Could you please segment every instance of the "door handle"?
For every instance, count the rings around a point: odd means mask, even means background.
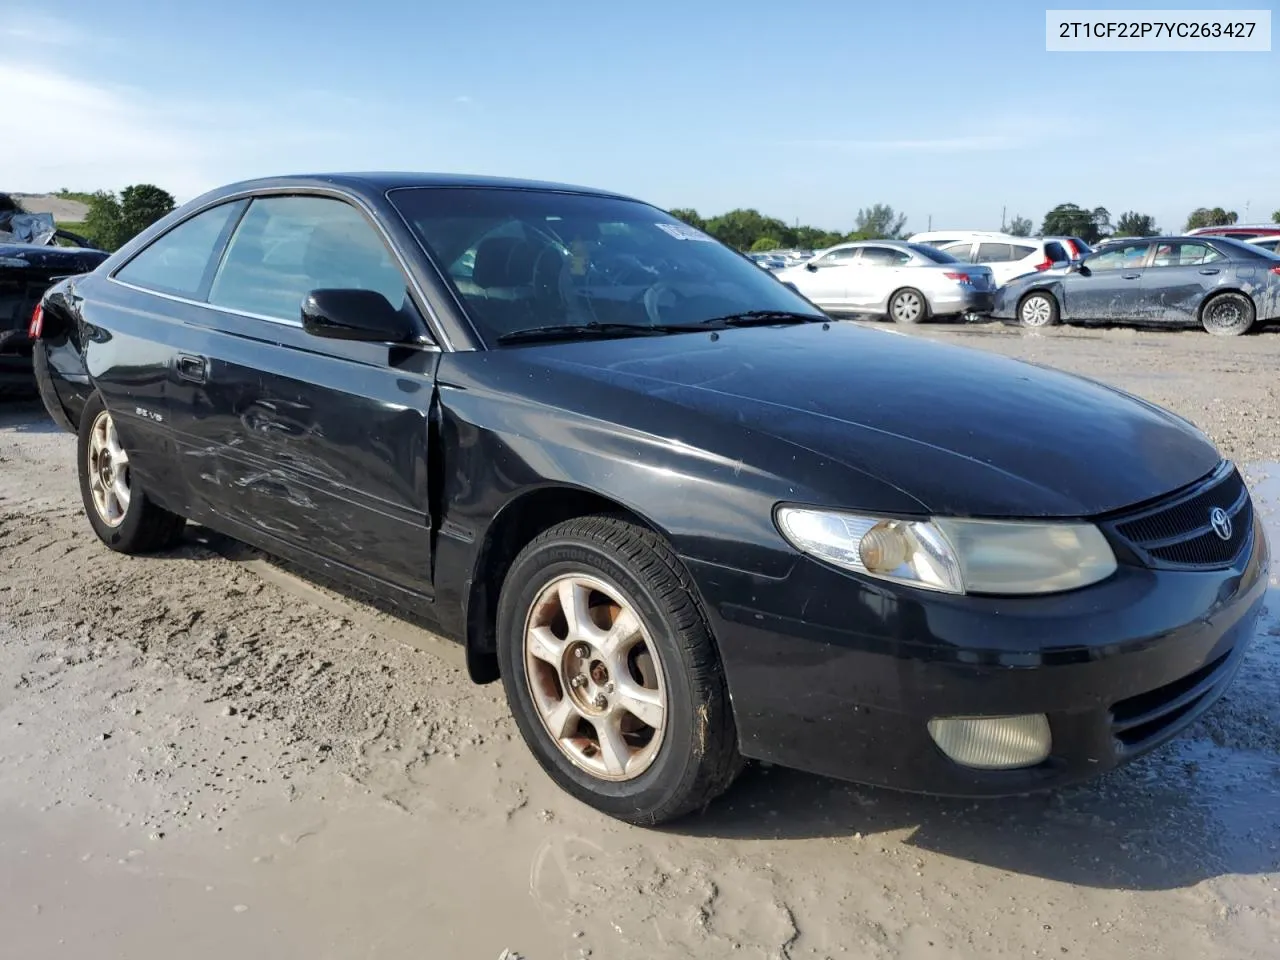
[[[1140,278],[1141,274],[1139,273],[1135,273],[1129,274],[1122,275],[1122,279],[1130,280]]]
[[[1200,270],[1199,273],[1206,275],[1211,275],[1219,273],[1219,269],[1215,268],[1206,268]]]
[[[180,378],[197,383],[204,383],[207,378],[207,363],[205,358],[188,355],[180,355],[177,360],[176,365],[177,372]]]

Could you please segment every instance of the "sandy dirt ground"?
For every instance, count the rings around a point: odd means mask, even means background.
[[[1258,638],[1226,699],[1174,745],[1094,783],[1049,795],[978,803],[910,797],[756,765],[710,810],[666,830],[637,830],[604,818],[553,789],[520,742],[497,686],[470,686],[457,648],[195,526],[180,550],[148,558],[121,558],[98,543],[81,513],[70,437],[57,431],[36,404],[0,406],[0,956],[18,958],[342,958],[792,958],[1273,958],[1280,955],[1280,589],[1273,586]],[[988,325],[914,332],[1082,372],[1170,406],[1199,425],[1244,466],[1274,538],[1280,497],[1280,333],[1226,341],[1195,333],[1053,330],[1037,336]]]

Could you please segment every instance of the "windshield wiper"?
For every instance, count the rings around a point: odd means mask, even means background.
[[[825,322],[831,319],[825,315],[776,310],[753,310],[721,316],[709,318],[701,322],[704,327],[717,325],[732,326],[769,325],[783,323]]]
[[[584,337],[636,336],[704,330],[702,326],[660,325],[590,322],[583,324],[555,324],[513,331],[499,336],[497,342],[508,343],[568,340]]]

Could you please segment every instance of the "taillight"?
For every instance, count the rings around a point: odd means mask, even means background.
[[[37,303],[31,318],[28,329],[29,338],[33,340],[39,339],[42,333],[44,314],[42,303]]]
[[[1036,268],[1039,271],[1049,270],[1053,265],[1053,261],[1046,256],[1045,260],[1037,265]]]
[[[944,276],[949,279],[965,284],[971,284],[971,279],[969,273],[957,272],[947,272],[944,272]]]

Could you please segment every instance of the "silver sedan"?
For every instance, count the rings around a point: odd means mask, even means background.
[[[849,242],[822,251],[803,264],[776,272],[776,276],[827,312],[887,315],[897,323],[912,324],[940,316],[989,314],[993,308],[996,288],[991,270],[986,266],[964,263],[938,249],[921,244],[885,240]]]

